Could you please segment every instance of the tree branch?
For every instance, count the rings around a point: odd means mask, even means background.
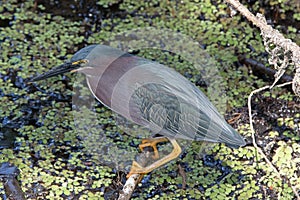
[[[274,29],[269,25],[267,23],[265,19],[262,14],[257,13],[256,17],[244,6],[240,2],[236,0],[224,0],[231,5],[250,21],[255,25],[260,28],[266,50],[270,54],[269,63],[275,67],[278,71],[275,75],[275,81],[271,87],[273,87],[280,78],[284,73],[288,65],[292,63],[296,67],[296,72],[293,81],[293,90],[296,95],[300,96],[300,47],[289,39],[286,39],[279,31]],[[280,59],[280,55],[284,56]]]

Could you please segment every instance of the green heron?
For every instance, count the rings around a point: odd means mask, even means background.
[[[224,143],[230,147],[237,148],[245,145],[245,141],[224,119],[208,99],[199,89],[180,74],[174,70],[161,64],[139,57],[105,45],[90,45],[76,52],[72,58],[67,62],[31,79],[31,82],[37,81],[68,72],[80,72],[86,75],[87,83],[90,90],[96,99],[107,107],[131,121],[163,136],[157,138],[145,139],[139,147],[142,149],[149,146],[153,148],[155,161],[148,166],[143,167],[134,160],[131,170],[129,174],[137,173],[146,174],[172,160],[179,156],[182,150],[175,139],[184,139],[196,141],[203,141]],[[156,147],[156,143],[170,141],[173,147],[172,152],[166,156],[159,159],[159,155]]]

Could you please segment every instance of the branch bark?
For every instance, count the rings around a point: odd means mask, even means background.
[[[145,175],[141,174],[132,174],[127,180],[123,187],[122,191],[119,194],[118,200],[129,200],[131,197],[134,190],[143,177]],[[139,164],[144,167],[145,166],[149,163],[151,156],[151,152],[150,152],[145,149],[139,156],[138,160],[137,158]]]
[[[255,25],[260,28],[266,50],[270,55],[269,63],[275,67],[278,71],[275,75],[275,80],[271,88],[272,88],[284,73],[288,65],[292,62],[296,69],[296,72],[293,81],[293,90],[296,95],[300,96],[300,47],[289,39],[286,39],[279,31],[274,29],[269,25],[267,23],[265,19],[262,14],[257,13],[256,17],[244,6],[237,0],[224,0],[229,4],[237,10],[250,21]],[[283,49],[283,59],[280,59],[279,56],[281,53]],[[269,44],[273,44],[275,47],[271,49]]]

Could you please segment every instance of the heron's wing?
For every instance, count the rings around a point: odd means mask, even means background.
[[[162,134],[168,137],[187,139],[191,140],[215,142],[222,142],[227,144],[236,145],[240,144],[236,141],[235,134],[239,134],[234,129],[225,127],[224,129],[224,124],[229,127],[223,119],[213,119],[194,105],[192,105],[185,101],[179,96],[171,92],[164,85],[148,84],[138,88],[132,97],[132,102],[139,110],[139,115],[146,123],[149,129],[154,132]],[[207,108],[206,112],[215,112],[209,107],[205,107]]]
[[[166,82],[144,84],[136,88],[131,98],[131,105],[130,107],[135,109],[135,115],[140,117],[141,121],[144,121],[147,127],[154,132],[160,133],[168,137],[180,138],[201,141],[220,142],[235,146],[241,146],[245,144],[243,138],[229,125],[226,122],[216,109],[210,102],[206,96],[195,86],[178,73],[162,65],[160,65],[159,73],[152,75],[155,76],[163,76],[162,80],[166,80]],[[153,64],[147,64],[151,67],[158,67],[157,63]]]

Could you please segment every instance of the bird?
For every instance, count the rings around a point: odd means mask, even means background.
[[[142,151],[146,147],[152,147],[155,161],[147,166],[140,165],[137,161],[133,161],[131,169],[127,177],[133,174],[146,174],[171,161],[178,157],[182,151],[181,147],[176,140],[181,139],[196,141],[203,141],[215,143],[223,143],[232,148],[239,148],[246,144],[242,136],[233,128],[229,125],[201,90],[187,79],[175,70],[157,62],[140,57],[109,46],[98,44],[94,44],[85,47],[76,52],[70,60],[64,63],[30,79],[30,82],[40,81],[54,76],[68,72],[76,72],[83,73],[86,77],[87,84],[93,96],[105,106],[125,118],[134,123],[147,128],[154,134],[158,134],[162,137],[144,138],[140,147]],[[160,159],[156,144],[167,141],[171,143],[173,148],[169,154]]]

